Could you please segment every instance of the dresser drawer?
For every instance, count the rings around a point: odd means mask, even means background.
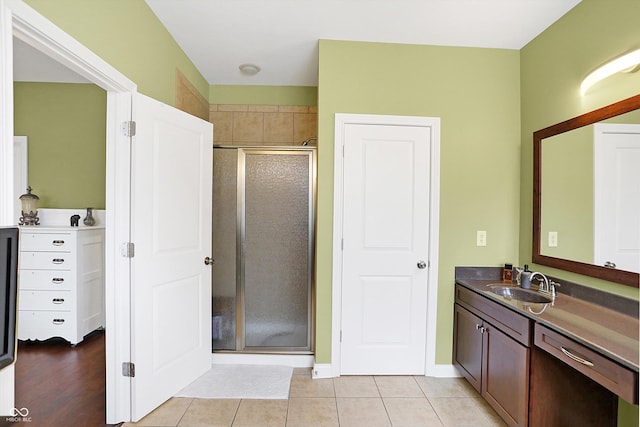
[[[48,291],[26,290],[21,290],[19,294],[19,310],[48,311],[69,311],[74,308],[73,293],[69,291]]]
[[[72,237],[70,233],[36,233],[22,232],[20,240],[20,247],[21,251],[49,251],[66,252],[71,251],[73,246]]]
[[[631,370],[605,357],[583,345],[540,324],[535,324],[535,345],[567,364],[629,402],[638,404],[638,373]]]
[[[71,290],[74,286],[75,276],[72,271],[60,270],[28,270],[22,269],[19,273],[19,290]]]
[[[20,269],[52,270],[73,270],[75,267],[75,256],[69,253],[59,252],[24,252],[23,250],[20,254]]]
[[[61,337],[65,338],[73,343],[77,341],[73,335],[75,324],[75,318],[71,313],[65,312],[33,311],[23,310],[19,310],[18,315],[18,339],[23,340],[35,339],[38,340],[45,340],[51,337]]]

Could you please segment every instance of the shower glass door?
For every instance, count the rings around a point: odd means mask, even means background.
[[[232,297],[228,291],[233,269],[224,268],[226,278],[214,277],[213,289],[214,293],[214,349],[232,349],[254,352],[311,351],[311,318],[315,168],[314,149],[237,149],[237,186],[235,203],[226,203],[226,210],[235,205],[235,278],[236,292]],[[223,307],[223,300],[228,305],[235,301],[235,325],[228,321],[232,313],[231,308],[216,311],[216,306]],[[216,228],[216,198],[214,193],[214,251],[218,244],[215,234],[223,231]],[[230,344],[235,333],[235,348]],[[222,252],[231,252],[231,246]],[[219,326],[216,340],[216,322]],[[214,169],[216,164],[214,150]],[[227,283],[218,283],[218,279]]]

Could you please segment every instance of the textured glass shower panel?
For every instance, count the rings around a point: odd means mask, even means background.
[[[236,297],[237,291],[236,269],[237,263],[236,258],[237,186],[237,149],[229,149],[215,148],[213,156],[213,213],[212,236],[213,245],[212,256],[215,261],[212,271],[212,349],[217,350],[236,350]]]
[[[245,347],[309,347],[310,273],[310,205],[311,201],[310,162],[309,153],[288,152],[279,154],[246,152],[245,163],[244,258],[245,339]]]

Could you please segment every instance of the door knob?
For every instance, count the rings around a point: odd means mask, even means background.
[[[206,265],[213,265],[215,261],[215,260],[207,256],[206,258],[205,256],[204,263]]]
[[[419,269],[425,269],[427,267],[427,263],[423,260],[419,260],[421,261],[418,261],[417,266]]]

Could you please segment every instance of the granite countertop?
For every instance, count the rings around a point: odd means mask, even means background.
[[[490,284],[498,284],[506,286],[516,286],[508,282],[504,282],[500,279],[490,280],[456,276],[456,283],[472,291],[482,295],[498,303],[556,331],[563,334],[636,372],[639,372],[640,352],[640,343],[639,338],[640,330],[638,317],[622,313],[595,303],[561,293],[558,293],[553,303],[528,303],[497,295],[491,292]]]

